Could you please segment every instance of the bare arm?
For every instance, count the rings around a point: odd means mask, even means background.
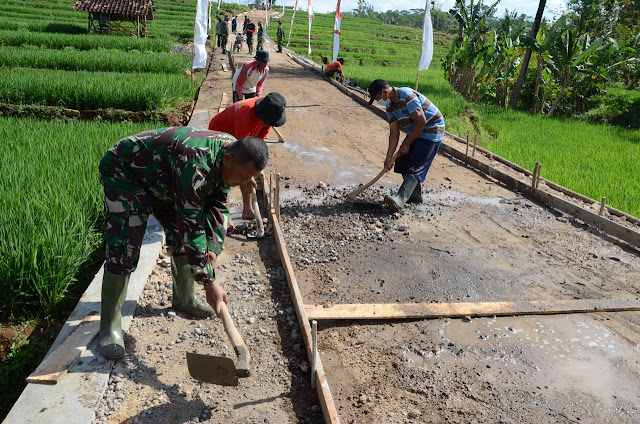
[[[395,121],[390,123],[389,144],[384,164],[385,169],[390,169],[393,165],[392,159],[398,144],[400,132],[399,129],[399,121]]]

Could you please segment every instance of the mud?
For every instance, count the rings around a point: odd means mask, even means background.
[[[381,171],[387,144],[388,124],[312,73],[306,71],[269,45],[271,72],[265,83],[265,93],[276,90],[287,98],[287,123],[280,129],[286,142],[269,144],[270,158],[266,173],[281,173],[282,226],[305,304],[510,301],[586,298],[639,298],[640,251],[521,195],[450,158],[438,154],[424,185],[425,202],[394,214],[386,209],[353,206],[345,201],[345,194]],[[506,317],[469,320],[319,321],[319,351],[342,423],[497,423],[579,423],[640,422],[640,402],[638,349],[640,314],[633,312],[530,317]],[[190,379],[186,371],[182,333],[188,333],[188,349],[225,352],[225,338],[218,320],[192,320],[179,314],[170,318],[170,279],[162,262],[148,289],[156,298],[145,297],[131,333],[135,346],[115,372],[102,410],[118,403],[105,422],[321,422],[316,396],[309,388],[309,368],[272,238],[254,242],[239,234],[227,242],[220,277],[230,296],[231,306],[255,362],[254,376],[232,390],[200,384]],[[231,74],[213,67],[197,105],[209,108],[209,119],[217,110],[223,92],[229,92]],[[389,173],[360,197],[376,204],[400,185],[400,176]],[[118,402],[116,384],[130,392]],[[236,57],[239,64],[251,58],[244,52]],[[234,193],[237,218],[239,193]]]

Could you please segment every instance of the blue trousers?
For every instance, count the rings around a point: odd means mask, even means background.
[[[395,161],[394,172],[398,173],[404,176],[408,174],[412,174],[422,183],[425,179],[428,171],[436,155],[442,139],[435,141],[422,138],[417,138],[411,145],[408,154],[400,157]]]

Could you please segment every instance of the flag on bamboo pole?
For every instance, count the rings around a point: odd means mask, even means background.
[[[207,58],[207,54],[205,46],[207,38],[207,30],[208,0],[197,0],[197,6],[194,29],[194,58],[192,66],[192,69],[201,69],[206,67]]]
[[[427,0],[426,3],[423,27],[422,49],[420,61],[418,67],[418,71],[424,70],[428,69],[432,60],[433,54],[433,31],[429,7],[429,0]]]
[[[310,55],[312,51],[310,42],[311,28],[312,20],[314,19],[314,15],[311,3],[311,0],[308,0],[308,10],[309,24],[309,28],[308,47],[308,54]]]
[[[340,6],[341,0],[338,0],[334,24],[333,47],[333,63],[337,60],[339,52],[340,31],[341,23],[341,19],[342,17],[340,13]]]
[[[295,14],[296,13],[298,0],[296,0],[292,16],[290,31],[287,44],[287,47],[289,47],[292,30],[294,22]]]

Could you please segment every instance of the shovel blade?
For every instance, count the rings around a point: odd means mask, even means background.
[[[226,357],[220,357],[187,352],[186,356],[189,373],[194,379],[208,383],[225,386],[238,386],[238,379],[236,375],[236,369],[233,359]]]

